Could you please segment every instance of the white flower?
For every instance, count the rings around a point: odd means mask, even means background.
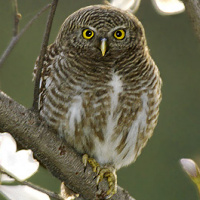
[[[31,176],[38,170],[39,164],[33,157],[32,151],[30,150],[24,150],[16,151],[17,149],[15,140],[12,137],[9,133],[0,133],[0,169],[13,177],[17,180],[19,181],[23,181]],[[3,185],[3,183],[7,183],[12,182],[15,180],[4,174],[0,174],[0,193],[1,193],[10,200],[50,200],[49,196],[39,191],[27,186],[23,185],[12,186],[8,185]]]
[[[11,200],[50,200],[49,196],[39,191],[34,189],[27,186],[22,185],[12,186],[4,185],[0,185],[0,192],[6,197]]]
[[[193,178],[198,176],[198,168],[196,164],[193,160],[189,159],[186,159],[184,158],[180,160],[181,165],[186,173]]]
[[[123,10],[132,10],[130,11],[134,13],[138,10],[140,3],[140,1],[142,0],[111,0],[111,5],[113,5],[115,7],[119,8]]]
[[[0,185],[3,181],[3,183],[11,183],[15,181],[15,179],[11,178],[5,174],[0,174]]]
[[[22,181],[28,178],[34,174],[38,169],[39,165],[39,162],[34,159],[33,160],[33,155],[31,150],[24,150],[16,151],[17,149],[15,140],[12,137],[9,133],[1,133],[0,136],[0,168],[7,172],[9,174],[16,178],[18,180]]]
[[[183,3],[179,0],[152,0],[152,2],[154,6],[158,12],[159,13],[163,15],[169,15],[178,14],[184,11],[185,11],[185,7]]]
[[[159,14],[165,15],[169,15],[178,14],[184,11],[185,9],[185,7],[182,1],[178,0],[152,0],[152,2],[156,10]],[[120,8],[124,10],[130,10],[134,13],[136,12],[139,7],[141,0],[111,0],[111,5],[115,6],[116,7]]]

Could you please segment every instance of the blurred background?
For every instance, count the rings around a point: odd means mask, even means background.
[[[150,140],[140,156],[135,163],[118,171],[118,184],[129,192],[132,196],[138,200],[198,200],[197,191],[193,184],[182,170],[179,163],[179,159],[184,158],[192,158],[200,165],[200,58],[200,44],[195,35],[191,24],[186,12],[178,15],[170,16],[163,16],[158,14],[150,1],[146,1],[142,0],[140,7],[136,15],[143,24],[145,29],[149,48],[152,56],[159,67],[163,81],[163,100],[161,105],[159,121],[153,136]],[[45,12],[31,27],[24,35],[18,43],[0,70],[0,89],[2,90],[14,99],[28,108],[32,106],[34,84],[32,81],[32,72],[35,60],[39,53],[48,12]],[[99,0],[60,0],[57,8],[50,39],[50,44],[54,41],[60,26],[68,15],[80,8],[87,5],[103,3]],[[12,36],[13,26],[13,10],[11,1],[0,0],[0,55],[5,50]],[[19,11],[22,15],[22,19],[20,22],[20,29],[45,5],[51,1],[48,0],[18,0]],[[40,171],[29,180],[48,189],[58,192],[60,182],[44,169],[40,169]]]

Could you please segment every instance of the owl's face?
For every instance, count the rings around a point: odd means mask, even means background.
[[[127,57],[132,54],[134,50],[138,49],[143,47],[145,41],[144,32],[141,23],[131,14],[127,12],[108,6],[96,5],[98,6],[90,6],[79,10],[74,13],[67,18],[63,24],[61,28],[60,34],[57,38],[57,43],[62,43],[62,46],[69,55],[74,56],[79,56],[90,59],[99,60],[110,60],[122,57],[122,55]]]

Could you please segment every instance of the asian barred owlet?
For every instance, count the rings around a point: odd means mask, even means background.
[[[130,13],[113,7],[108,5],[96,5],[83,8],[73,13],[66,19],[62,25],[54,43],[48,47],[44,62],[40,79],[40,90],[38,107],[41,117],[64,138],[73,147],[81,154],[86,154],[94,159],[99,163],[101,167],[109,166],[117,170],[135,161],[151,136],[157,123],[161,98],[161,85],[162,83],[158,69],[151,57],[147,45],[143,27],[136,17]],[[35,67],[35,74],[38,68]]]

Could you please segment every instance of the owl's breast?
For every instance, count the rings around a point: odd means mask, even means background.
[[[110,134],[113,133],[116,126],[118,122],[121,111],[121,107],[119,104],[119,97],[123,91],[123,84],[119,76],[113,75],[111,80],[105,84],[96,85],[95,87],[91,87],[88,89],[83,89],[78,91],[74,91],[74,95],[68,103],[68,109],[62,122],[59,126],[59,131],[61,135],[63,134],[68,142],[81,152],[86,152],[90,155],[92,152],[95,153],[97,149],[96,146],[100,146],[102,150],[103,148],[102,144],[107,145],[110,137]]]
[[[134,85],[127,87],[123,80],[123,77],[117,74],[112,74],[110,81],[104,84],[97,84],[95,86],[84,88],[82,84],[72,86],[72,83],[62,84],[62,87],[52,83],[48,86],[43,104],[43,108],[41,112],[42,117],[56,130],[58,131],[59,135],[65,138],[68,143],[81,153],[86,153],[94,158],[102,164],[111,163],[117,168],[128,164],[135,159],[140,152],[141,146],[140,142],[146,143],[146,142],[155,126],[156,122],[148,121],[150,96],[154,99],[156,91],[152,91],[151,96],[147,90],[138,92]],[[151,102],[157,109],[156,104]],[[147,132],[148,137],[144,137]],[[154,117],[155,121],[158,119]]]

